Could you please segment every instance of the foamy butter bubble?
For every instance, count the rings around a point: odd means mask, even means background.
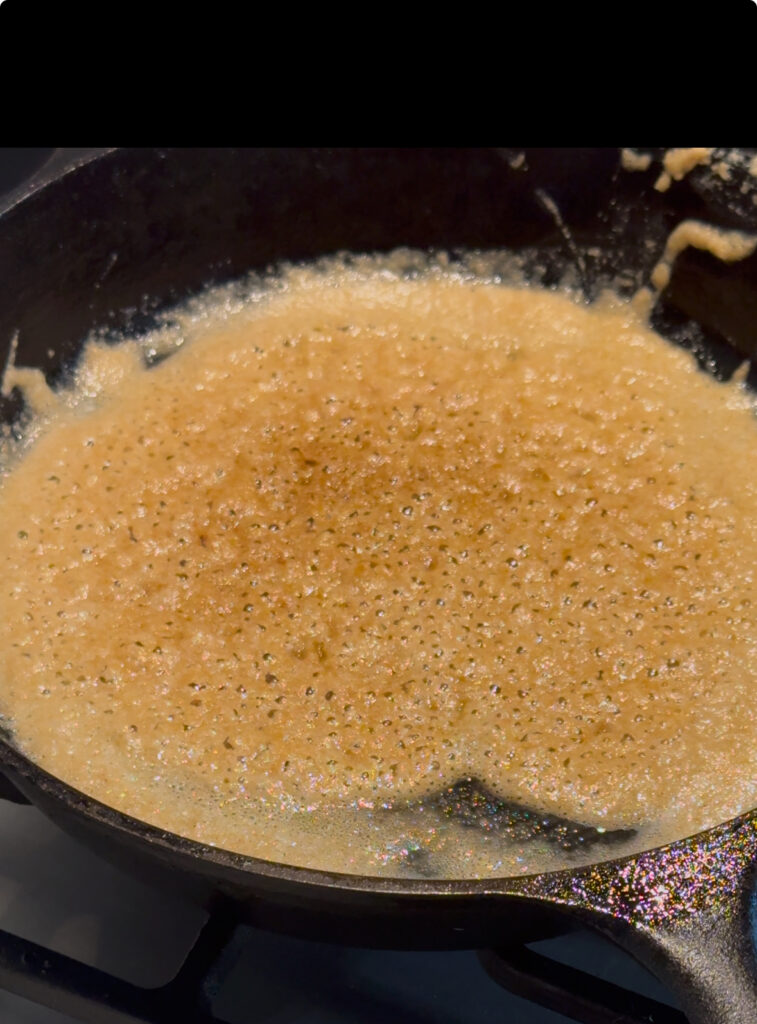
[[[389,257],[334,260],[210,293],[175,312],[161,332],[114,347],[90,342],[68,386],[41,403],[21,442],[5,445],[0,546],[0,705],[22,749],[47,770],[115,808],[193,839],[289,864],[373,874],[460,877],[542,870],[611,855],[596,835],[613,836],[612,855],[688,834],[755,805],[755,742],[757,502],[754,407],[741,386],[717,383],[644,325],[632,306],[607,293],[591,308],[569,294],[525,286],[509,257],[473,255],[464,263],[404,251]]]

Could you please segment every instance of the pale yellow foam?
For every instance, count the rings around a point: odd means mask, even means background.
[[[624,170],[634,172],[642,172],[647,170],[651,164],[652,158],[650,154],[636,151],[628,148],[621,149],[621,165]]]
[[[714,150],[706,147],[693,147],[689,148],[676,148],[667,150],[663,158],[663,164],[664,170],[660,175],[655,183],[655,189],[662,192],[667,191],[673,181],[680,181],[696,167],[700,165],[709,163]]]
[[[591,310],[562,294],[465,280],[439,268],[414,281],[367,262],[361,269],[294,273],[268,297],[185,320],[185,347],[148,372],[128,353],[91,345],[76,378],[87,403],[61,402],[0,490],[0,700],[24,748],[45,768],[103,801],[168,829],[243,852],[334,869],[401,872],[404,829],[451,874],[520,871],[555,864],[548,851],[499,848],[408,812],[384,811],[473,775],[505,798],[601,827],[631,826],[672,839],[756,804],[755,764],[757,436],[752,406],[739,388],[706,378],[689,357],[646,329],[629,306],[607,297]]]
[[[690,219],[683,221],[675,227],[668,237],[662,257],[653,270],[651,276],[651,281],[656,289],[661,290],[667,286],[670,280],[673,262],[678,255],[688,247],[693,247],[710,253],[722,262],[736,262],[751,256],[757,246],[757,236],[736,230],[725,230],[706,223]]]

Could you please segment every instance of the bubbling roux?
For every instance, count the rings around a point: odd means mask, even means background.
[[[752,403],[739,385],[718,383],[641,323],[631,306],[609,296],[590,308],[566,294],[472,278],[439,265],[411,278],[370,260],[290,272],[240,306],[227,298],[179,318],[184,345],[149,370],[140,359],[147,343],[89,344],[71,387],[38,419],[33,440],[8,461],[0,496],[0,703],[19,745],[44,768],[105,803],[166,829],[243,853],[336,870],[406,873],[423,850],[440,874],[509,873],[555,866],[554,854],[538,844],[511,843],[431,814],[433,796],[470,777],[505,800],[597,827],[639,829],[638,846],[685,835],[757,804],[755,684],[757,673],[757,431]]]

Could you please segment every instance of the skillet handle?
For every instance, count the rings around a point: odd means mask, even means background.
[[[632,954],[675,992],[691,1024],[753,1024],[757,1019],[757,965],[753,935],[754,884],[757,873],[757,813],[751,813],[691,839],[620,861],[524,882],[524,895],[536,895],[558,905]]]

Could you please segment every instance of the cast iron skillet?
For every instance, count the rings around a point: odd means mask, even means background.
[[[656,260],[668,231],[685,215],[732,227],[757,228],[748,175],[727,190],[704,168],[663,195],[651,188],[656,174],[620,172],[618,150],[527,150],[522,163],[516,150],[226,150],[74,151],[56,154],[30,184],[9,197],[0,211],[0,365],[17,331],[19,364],[41,366],[53,380],[62,374],[91,328],[144,330],[156,311],[212,283],[285,259],[302,260],[341,250],[364,252],[405,246],[454,248],[536,247],[542,255],[536,280],[551,284],[570,261],[589,296],[621,267],[629,269],[628,291],[634,290]],[[750,894],[757,853],[757,811],[670,846],[586,868],[521,878],[468,881],[398,880],[339,875],[256,860],[200,845],[129,818],[79,793],[29,762],[6,737],[0,739],[1,796],[32,801],[67,831],[124,868],[181,889],[208,906],[222,899],[242,918],[270,928],[344,942],[414,948],[496,945],[546,936],[581,922],[612,938],[673,986],[692,1023],[741,1024],[757,1019],[757,987],[750,931]],[[689,251],[681,257],[655,316],[658,330],[694,348],[711,371],[727,377],[757,346],[757,259],[726,267],[706,255]],[[0,409],[7,420],[18,412],[13,395]]]

